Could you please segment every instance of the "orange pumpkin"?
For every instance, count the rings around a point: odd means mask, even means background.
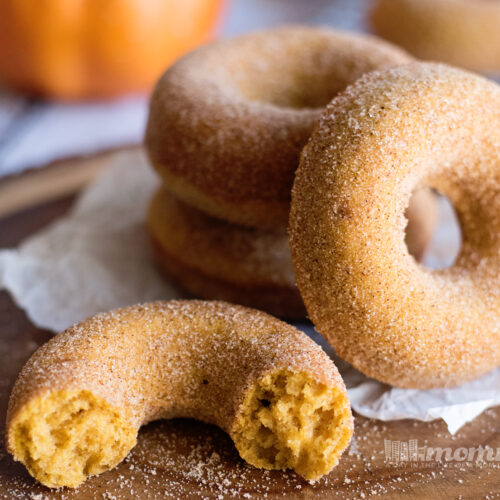
[[[0,0],[0,80],[10,86],[36,94],[67,99],[116,96],[121,94],[149,89],[165,68],[182,54],[206,40],[210,34],[221,8],[222,0]]]

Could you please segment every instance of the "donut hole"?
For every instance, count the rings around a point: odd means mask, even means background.
[[[291,469],[312,482],[327,473],[337,464],[340,454],[350,439],[350,433],[348,406],[344,395],[337,390],[316,381],[305,373],[293,373],[288,370],[280,370],[263,378],[246,398],[244,409],[237,422],[233,437],[236,446],[242,458],[254,466],[269,469]]]
[[[422,204],[423,199],[413,205],[413,214],[407,226],[406,240],[409,252],[424,266],[433,270],[444,270],[454,266],[461,249],[463,237],[458,217],[450,199],[437,190],[433,190],[433,200],[428,199],[426,204]],[[412,200],[416,199],[414,194]]]
[[[306,37],[303,32],[301,36],[289,36],[284,44],[265,43],[262,41],[254,46],[255,53],[251,51],[252,58],[242,57],[240,50],[229,59],[225,72],[225,80],[234,80],[239,91],[247,100],[270,104],[278,107],[298,110],[305,109],[322,110],[339,93],[365,73],[376,69],[388,61],[385,55],[376,53],[372,58],[353,58],[353,51],[362,49],[340,38],[336,45],[329,36],[321,37],[316,33]]]
[[[85,480],[88,475],[98,474],[113,467],[123,459],[136,442],[136,431],[124,422],[119,413],[103,400],[96,397],[89,391],[73,391],[61,390],[37,397],[25,407],[12,428],[13,437],[12,444],[14,457],[24,463],[32,475],[43,484],[50,487],[59,487],[63,486],[76,487]]]
[[[430,188],[423,188],[413,192],[408,206],[405,213],[407,223],[405,230],[405,241],[409,254],[414,257],[417,262],[421,262],[426,252],[437,222],[437,217],[438,209],[436,196]]]
[[[239,87],[244,96],[249,100],[273,105],[282,108],[289,108],[297,110],[305,109],[322,110],[338,93],[346,88],[350,82],[338,82],[333,75],[327,72],[317,75],[309,74],[303,67],[302,70],[289,68],[286,76],[280,84],[268,75],[260,79],[258,86],[249,85],[248,82],[240,82]]]

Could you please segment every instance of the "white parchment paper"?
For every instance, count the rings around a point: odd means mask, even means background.
[[[35,325],[57,332],[95,313],[140,302],[162,299],[181,298],[181,294],[160,276],[153,262],[151,249],[144,225],[148,203],[158,182],[141,152],[117,155],[108,169],[80,197],[71,211],[64,217],[25,240],[17,249],[0,250],[0,287],[8,290],[18,305],[22,307]],[[334,357],[333,352],[320,336],[308,325],[297,325],[320,343],[334,358],[345,380],[353,409],[360,414],[374,419],[387,420],[410,418],[426,421],[442,418],[452,433],[490,407],[500,404],[500,368],[480,379],[455,389],[409,390],[392,388],[366,377],[346,363]],[[445,228],[437,238],[448,243],[456,237],[452,231]]]

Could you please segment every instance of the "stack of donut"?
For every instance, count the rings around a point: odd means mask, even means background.
[[[306,314],[302,299],[296,286],[289,249],[287,229],[291,190],[300,154],[325,106],[336,95],[367,72],[407,63],[412,59],[406,53],[376,38],[324,29],[290,27],[252,34],[212,44],[187,55],[168,70],[158,83],[152,97],[145,143],[151,162],[163,180],[163,185],[151,203],[148,224],[160,267],[184,289],[195,297],[224,300],[258,308],[279,316],[294,319],[304,318]],[[423,189],[414,197],[409,209],[408,246],[417,260],[421,259],[434,227],[435,219],[433,194]]]

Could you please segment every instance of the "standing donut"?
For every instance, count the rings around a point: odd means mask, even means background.
[[[367,375],[398,387],[423,388],[455,386],[485,374],[500,364],[500,87],[493,82],[467,72],[438,64],[415,63],[397,68],[365,75],[328,106],[303,153],[293,189],[290,220],[291,251],[298,285],[310,317],[321,334],[329,340],[339,355]],[[461,225],[463,245],[455,263],[451,268],[435,272],[422,267],[410,256],[404,241],[405,211],[412,191],[416,186],[431,186],[448,196],[455,208]]]
[[[323,29],[300,27],[288,27],[243,36],[209,45],[186,56],[167,70],[158,83],[151,99],[145,142],[151,162],[163,178],[166,188],[183,201],[209,214],[234,223],[265,229],[287,228],[291,188],[300,153],[324,107],[335,95],[366,72],[407,62],[412,59],[401,50],[375,38]]]

